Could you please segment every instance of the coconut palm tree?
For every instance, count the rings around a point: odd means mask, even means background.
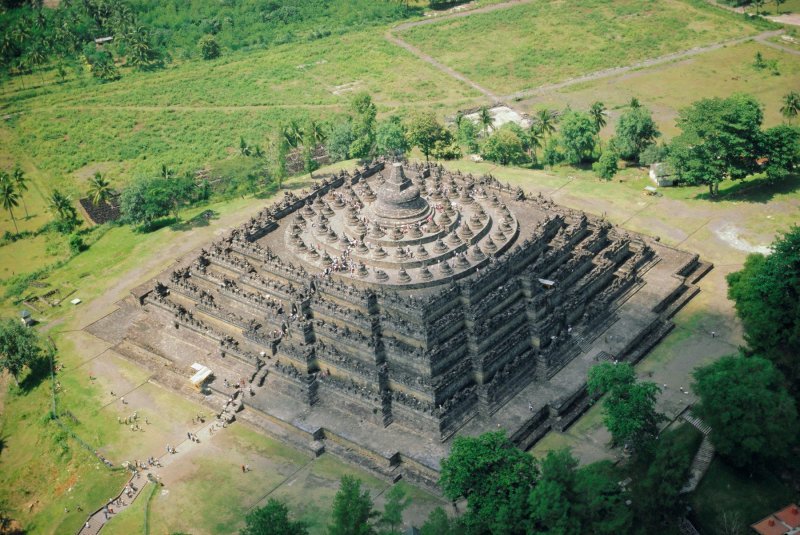
[[[24,192],[28,190],[27,179],[19,165],[16,165],[12,172],[12,176],[13,182],[17,191],[19,192],[19,196],[22,201],[25,212],[26,220],[29,216],[26,205],[24,199]]]
[[[4,171],[0,171],[0,202],[5,210],[7,210],[11,216],[15,229],[15,233],[19,233],[15,217],[13,213],[13,208],[18,207],[18,202],[19,196],[9,175]]]
[[[780,111],[784,118],[789,121],[793,121],[800,113],[800,93],[795,91],[791,91],[783,97],[783,104]]]
[[[487,107],[484,106],[480,108],[479,115],[479,122],[483,129],[484,133],[484,137],[488,136],[488,130],[493,127],[493,118]]]
[[[296,148],[302,145],[304,136],[303,130],[296,121],[291,121],[282,128],[282,135],[286,143],[289,148]]]
[[[92,202],[92,204],[96,206],[102,203],[107,202],[113,192],[111,188],[110,182],[97,171],[89,181],[89,186],[88,195]]]
[[[72,205],[70,197],[57,190],[54,190],[48,200],[48,205],[51,211],[56,215],[58,219],[66,221],[73,220],[76,218],[76,213],[75,209]]]
[[[548,140],[556,130],[557,118],[557,114],[556,110],[542,109],[536,113],[534,120],[534,127],[539,133],[543,141],[543,147],[546,148]]]
[[[598,147],[602,148],[599,132],[607,123],[606,120],[606,109],[603,103],[599,101],[595,101],[590,108],[589,113],[595,125],[597,132]]]

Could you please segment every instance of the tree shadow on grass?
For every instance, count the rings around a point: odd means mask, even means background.
[[[796,191],[800,190],[800,175],[797,174],[789,176],[778,182],[770,182],[764,177],[745,181],[727,182],[728,186],[724,189],[721,189],[719,194],[715,196],[711,196],[708,192],[698,193],[694,198],[698,200],[708,200],[712,201],[731,200],[759,203],[766,203],[773,199],[776,195],[781,195],[790,194]]]
[[[209,226],[211,220],[215,220],[219,219],[219,213],[213,210],[207,209],[188,220],[180,222],[175,222],[169,228],[174,231],[186,231],[201,227],[205,227]]]
[[[50,375],[50,363],[49,358],[45,356],[41,356],[29,364],[28,374],[19,382],[18,391],[20,394],[25,395],[37,387],[44,380]]]

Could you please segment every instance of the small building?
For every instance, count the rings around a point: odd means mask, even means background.
[[[31,314],[28,310],[22,310],[20,314],[20,319],[24,326],[28,327],[32,326],[35,322]]]
[[[770,515],[756,523],[752,524],[751,527],[754,531],[762,535],[796,535],[800,534],[800,508],[795,504],[790,504],[783,509]]]
[[[106,37],[101,37],[94,39],[95,45],[96,43],[96,48],[100,49],[101,48],[105,45],[109,43],[113,42],[114,38],[113,36],[104,36]]]
[[[649,172],[650,179],[658,186],[661,187],[672,186],[676,180],[677,176],[673,168],[669,164],[662,162],[651,164]]]

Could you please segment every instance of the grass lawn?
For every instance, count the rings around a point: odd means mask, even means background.
[[[690,502],[693,509],[692,519],[699,531],[713,535],[721,535],[725,533],[721,528],[725,514],[736,524],[741,533],[747,532],[749,525],[756,522],[789,504],[798,500],[798,494],[793,492],[789,484],[783,481],[773,473],[765,472],[756,473],[751,476],[746,471],[738,470],[727,464],[723,459],[715,457],[708,471],[696,490],[691,496]]]
[[[668,138],[680,133],[675,124],[679,110],[701,98],[725,97],[737,92],[752,93],[764,106],[764,122],[767,127],[783,122],[780,110],[782,97],[792,88],[800,86],[800,57],[754,42],[748,42],[709,52],[681,61],[626,73],[622,75],[574,85],[557,92],[521,101],[518,106],[530,112],[543,108],[562,109],[568,105],[576,109],[588,109],[594,101],[602,101],[608,109],[609,115],[603,134],[607,138],[612,136],[618,119],[632,97],[638,98],[642,104],[650,108],[661,131]],[[776,76],[765,70],[758,70],[753,67],[753,59],[758,51],[767,60],[777,60],[780,74]]]
[[[412,28],[402,33],[402,37],[437,59],[491,90],[504,94],[563,80],[597,70],[624,65],[700,45],[755,33],[757,29],[738,16],[707,6],[701,2],[673,0],[622,0],[614,2],[590,0],[578,3],[550,1],[534,2],[502,10]]]

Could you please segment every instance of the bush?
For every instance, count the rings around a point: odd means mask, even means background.
[[[83,239],[80,235],[76,234],[71,234],[68,241],[69,245],[70,251],[72,255],[76,255],[83,251],[87,249],[87,247]]]
[[[210,34],[206,34],[197,42],[203,59],[208,60],[214,59],[220,56],[221,52],[220,46],[214,36]]]
[[[492,134],[484,143],[482,149],[481,154],[484,159],[504,165],[512,164],[517,165],[530,161],[525,151],[525,143],[514,129],[506,126],[503,126]]]
[[[668,154],[668,147],[664,144],[651,144],[641,151],[639,155],[639,163],[642,165],[648,166],[656,163],[665,161]]]
[[[616,151],[612,149],[606,149],[602,154],[598,161],[593,164],[592,168],[599,178],[606,180],[610,180],[618,171],[618,161],[619,157]]]

